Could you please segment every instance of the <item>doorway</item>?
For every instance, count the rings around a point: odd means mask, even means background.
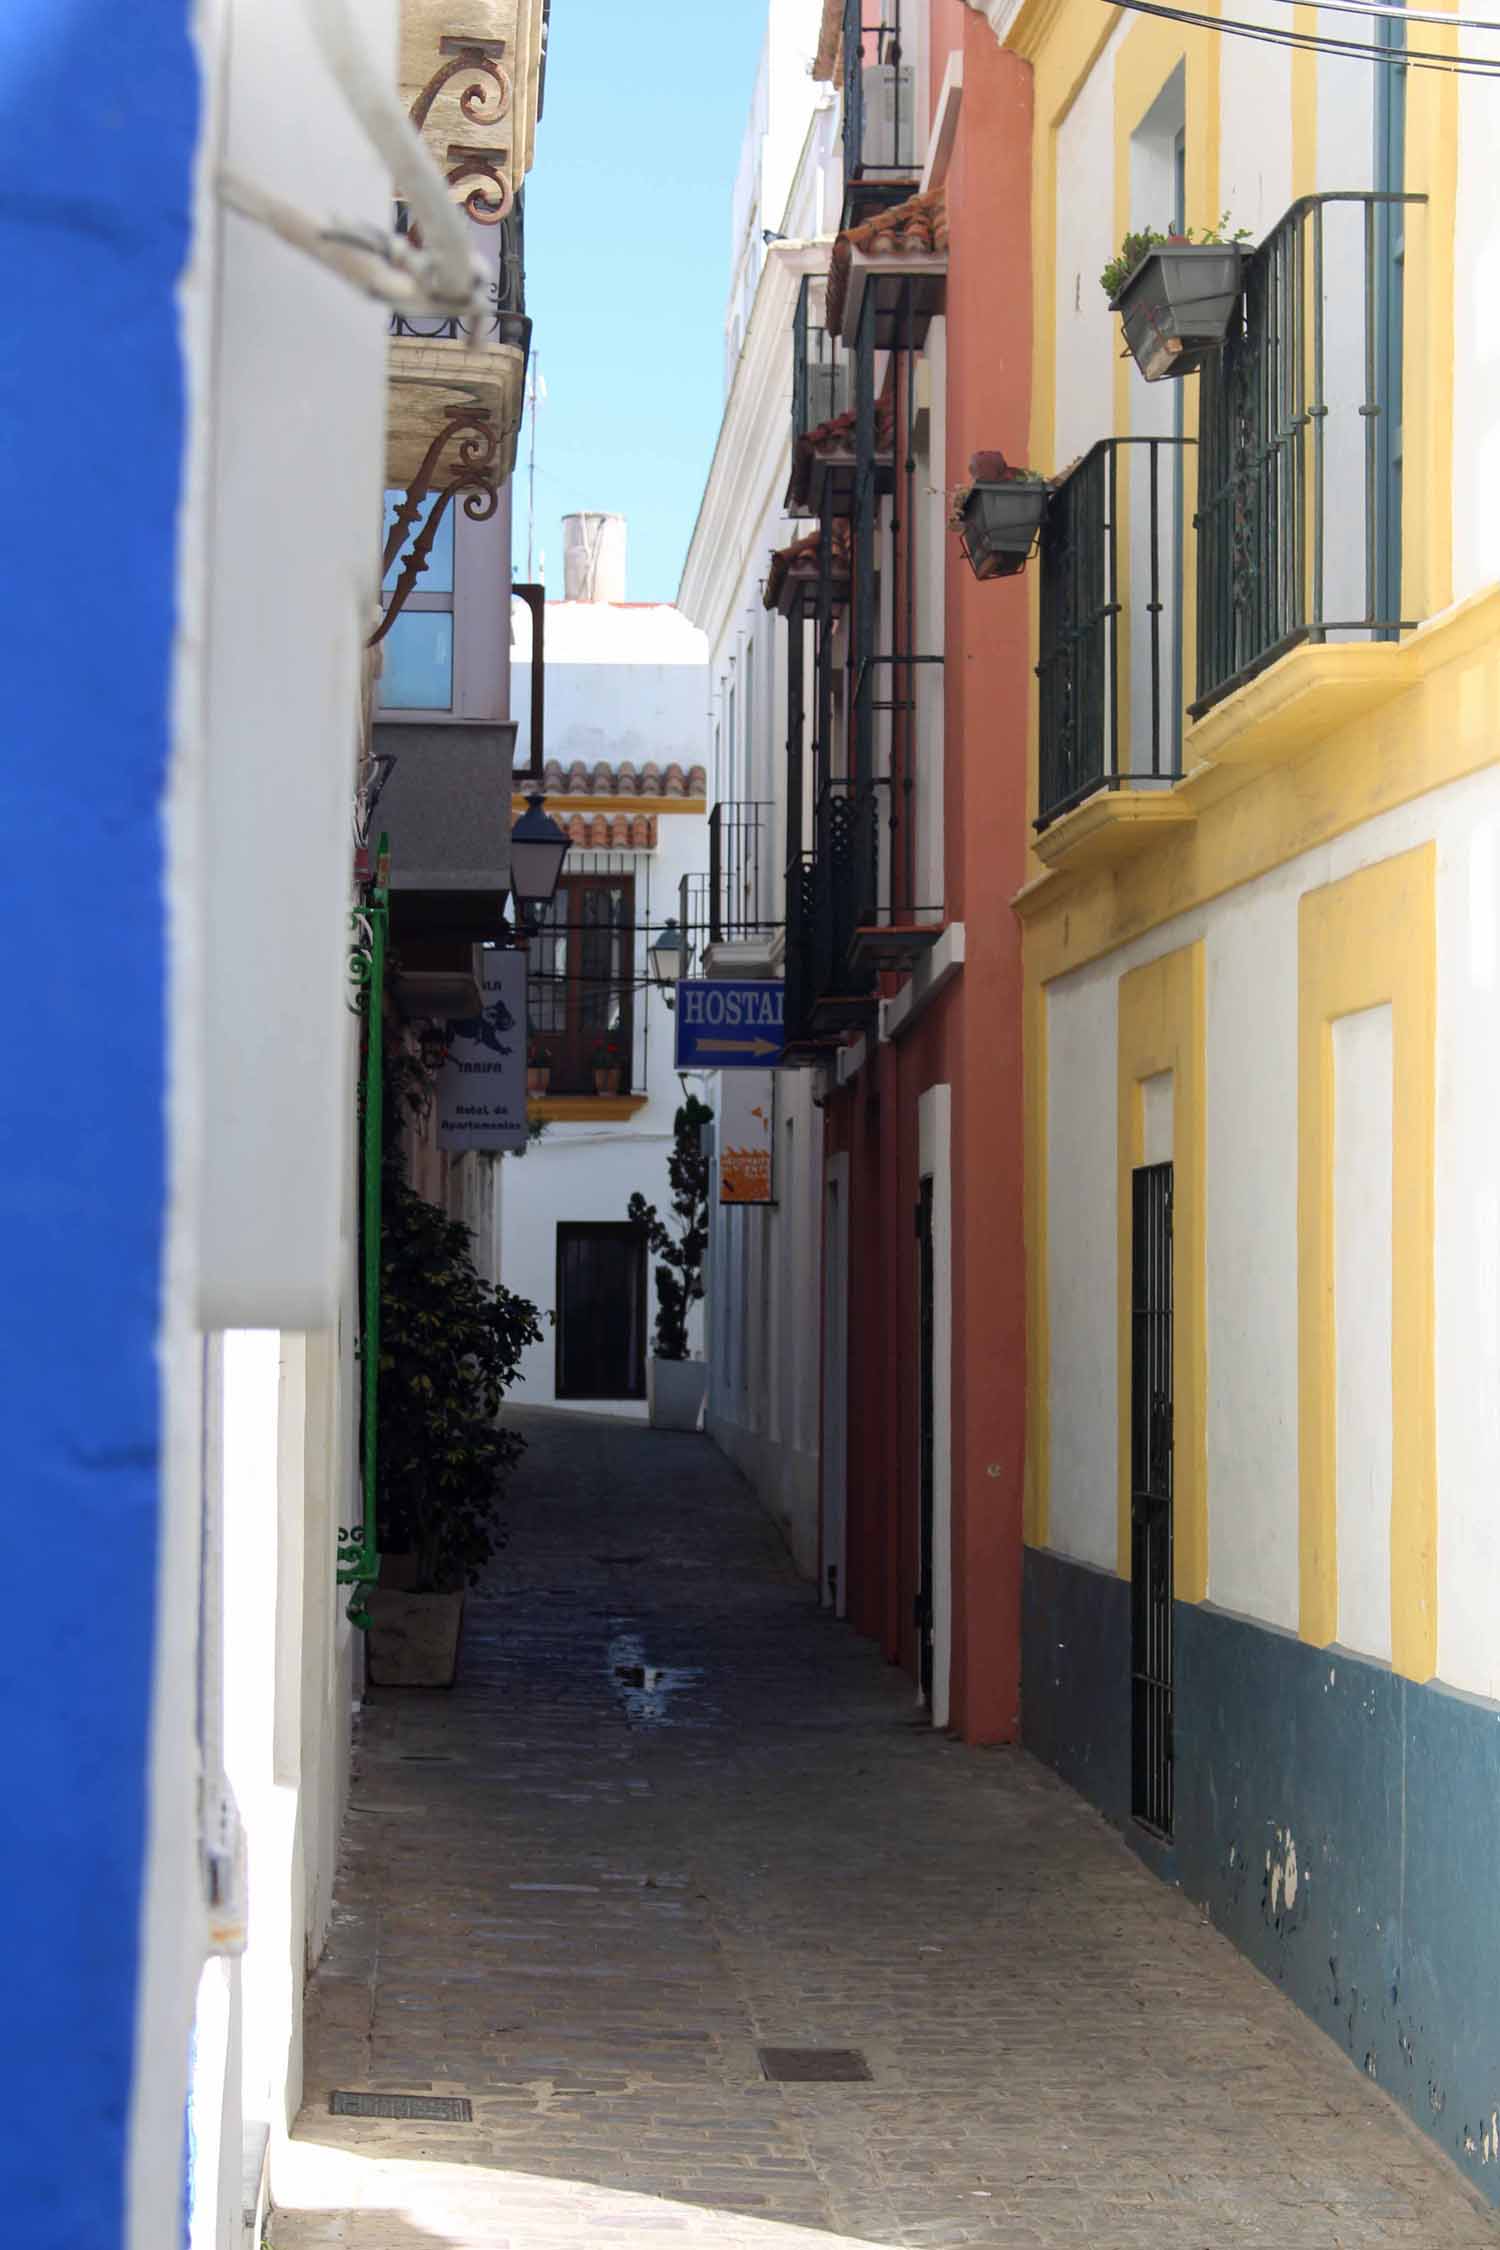
[[[919,1552],[915,1618],[918,1635],[919,1679],[923,1699],[931,1706],[934,1686],[935,1425],[935,1271],[933,1221],[934,1183],[930,1175],[921,1179],[916,1214],[918,1257]]]
[[[639,1400],[645,1397],[646,1239],[641,1230],[628,1222],[560,1222],[557,1229],[557,1309],[555,1395],[560,1400]]]
[[[825,1174],[823,1348],[820,1480],[821,1546],[821,1603],[842,1618],[847,1611],[847,1346],[849,1158],[845,1153],[829,1160]]]
[[[1132,1173],[1131,1426],[1132,1809],[1136,1818],[1162,1835],[1171,1835],[1173,1820],[1173,1280],[1172,1235],[1173,1164],[1166,1162],[1139,1167]]]

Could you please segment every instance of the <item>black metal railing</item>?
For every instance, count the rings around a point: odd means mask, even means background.
[[[832,995],[853,997],[873,988],[873,971],[855,969],[850,957],[856,931],[875,923],[880,916],[881,810],[887,786],[884,782],[834,778],[825,783],[816,806],[815,957],[819,976],[818,999]]]
[[[1405,250],[1404,209],[1424,197],[1350,191],[1301,198],[1246,263],[1242,315],[1201,377],[1198,496],[1198,606],[1196,716],[1302,640],[1393,638],[1414,621],[1401,616],[1401,353],[1390,342],[1399,333]]]
[[[709,813],[709,942],[714,944],[769,935],[776,925],[769,893],[772,864],[771,841],[774,806],[768,802],[719,801]]]
[[[816,893],[816,861],[813,852],[803,851],[792,854],[786,869],[786,935],[784,965],[784,1018],[786,1042],[791,1046],[807,1040],[812,1032],[812,1006],[818,990],[818,965],[815,954]]]
[[[843,21],[844,87],[843,139],[846,225],[907,191],[918,176],[916,73],[904,56],[902,37],[902,0],[845,0]]]
[[[480,327],[486,339],[514,345],[524,350],[529,347],[530,323],[525,314],[524,263],[524,201],[519,194],[511,210],[494,227],[474,228],[477,251],[489,264],[492,240],[495,253],[495,275],[488,288],[489,306]],[[410,316],[392,313],[389,326],[391,336],[420,340],[457,340],[469,336],[472,323],[458,318],[439,316]],[[407,207],[398,204],[395,230],[401,235],[407,231]]]
[[[696,975],[710,940],[711,914],[710,878],[706,872],[697,869],[680,877],[677,916],[685,950],[684,975]]]
[[[821,275],[806,275],[800,284],[794,316],[792,437],[794,442],[844,412],[851,403],[850,365],[837,338],[826,329],[824,307],[827,280]]]
[[[1039,552],[1040,590],[1038,830],[1100,789],[1168,784],[1180,773],[1181,573],[1177,540],[1179,468],[1185,441],[1167,437],[1100,440],[1054,491],[1043,522]],[[1133,495],[1131,553],[1121,553],[1121,463]]]

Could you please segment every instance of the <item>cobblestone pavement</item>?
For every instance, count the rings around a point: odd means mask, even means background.
[[[451,1695],[377,1694],[365,1712],[334,1934],[309,1996],[306,2104],[280,2180],[274,2250],[565,2250],[676,2241],[711,2250],[831,2250],[831,2245],[1156,2246],[1161,2250],[1389,2244],[1498,2250],[1500,2228],[1380,2093],[1069,1791],[1019,1752],[963,1750],[919,1724],[908,1683],[847,1629],[821,1616],[746,1489],[706,1440],[534,1412],[523,1417],[534,1447],[515,1489],[512,1541],[485,1600],[472,1602],[460,1682]],[[371,2122],[328,2115],[331,2088],[466,2094],[472,2124]],[[869,2083],[779,2086],[761,2075],[759,2045],[858,2047],[869,2061]]]

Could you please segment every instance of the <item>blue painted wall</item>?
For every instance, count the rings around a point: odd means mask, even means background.
[[[9,1752],[0,1911],[6,1946],[0,2232],[27,2250],[112,2250],[120,2243],[142,1888],[160,1433],[155,1351],[164,1233],[165,911],[161,813],[167,774],[176,538],[185,404],[173,291],[187,254],[198,92],[183,0],[6,0],[0,14],[0,488],[3,492],[0,956],[7,984],[7,1058],[0,1076],[0,1379],[5,1427],[7,1604],[0,1670]]]
[[[1210,1606],[1176,1605],[1176,1838],[1164,1866],[1230,1937],[1433,2135],[1490,2199],[1500,2204],[1500,2154],[1490,2121],[1500,2106],[1500,1923],[1493,1904],[1500,1849],[1500,1708],[1431,1685],[1417,1686],[1339,1650],[1323,1651]],[[1026,1553],[1023,1740],[1135,1839],[1129,1815],[1128,1589],[1123,1581],[1048,1553]],[[1288,1839],[1296,1848],[1295,1898],[1287,1899]]]

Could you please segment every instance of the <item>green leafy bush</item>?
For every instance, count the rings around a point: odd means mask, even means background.
[[[655,1269],[656,1298],[655,1356],[678,1361],[688,1358],[688,1317],[691,1306],[704,1296],[703,1267],[708,1237],[709,1159],[701,1150],[701,1130],[714,1116],[711,1108],[690,1094],[675,1114],[673,1149],[668,1161],[668,1181],[672,1192],[671,1213],[675,1228],[664,1222],[655,1206],[638,1191],[629,1198],[627,1217],[643,1229],[659,1261]]]
[[[1100,277],[1101,287],[1112,302],[1141,261],[1151,250],[1162,247],[1215,246],[1238,244],[1251,238],[1248,228],[1230,229],[1230,213],[1224,212],[1216,225],[1195,231],[1165,232],[1149,227],[1127,233],[1117,253],[1106,266]]]
[[[495,1426],[502,1399],[514,1380],[524,1349],[542,1338],[535,1305],[483,1280],[472,1262],[470,1230],[418,1195],[401,1175],[393,1124],[383,1193],[377,1517],[381,1550],[415,1556],[416,1591],[454,1591],[475,1581],[502,1541],[494,1519],[503,1481],[525,1449],[520,1433]],[[394,1074],[387,1073],[388,1114],[409,1092]]]

